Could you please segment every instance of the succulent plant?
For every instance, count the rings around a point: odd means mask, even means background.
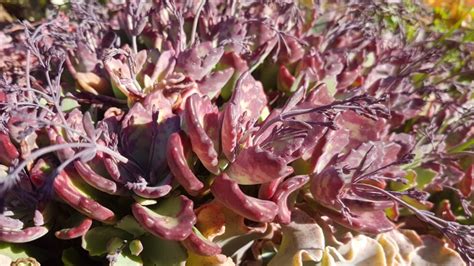
[[[445,33],[433,26],[433,15],[423,4],[374,1],[323,2],[303,1],[147,1],[129,0],[101,4],[91,1],[76,1],[56,7],[54,14],[35,23],[23,22],[0,32],[0,242],[0,260],[31,259],[30,263],[69,264],[108,263],[112,265],[226,265],[245,264],[302,265],[308,261],[324,265],[467,264],[474,263],[474,233],[472,217],[473,181],[473,108],[471,48],[468,30],[461,28]],[[55,248],[41,255],[40,242]],[[21,256],[12,255],[13,246],[21,250]]]

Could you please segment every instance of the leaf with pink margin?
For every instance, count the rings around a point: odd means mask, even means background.
[[[186,133],[190,139],[194,153],[196,154],[202,163],[212,174],[219,174],[218,160],[219,128],[218,110],[216,106],[213,105],[207,96],[202,97],[197,94],[192,94],[187,100],[185,109],[182,115],[182,128]]]
[[[80,220],[78,224],[73,227],[59,230],[55,232],[55,236],[60,239],[67,240],[77,238],[82,236],[85,235],[92,225],[92,219],[88,218],[84,218]]]
[[[93,187],[99,190],[107,193],[112,195],[117,194],[117,184],[113,181],[102,176],[98,174],[90,168],[90,166],[85,163],[81,161],[74,161],[74,167],[79,175],[81,176],[84,181]]]
[[[204,187],[204,185],[194,174],[190,168],[188,161],[189,161],[191,155],[190,153],[189,142],[186,137],[182,134],[176,132],[171,135],[168,140],[167,149],[167,153],[168,165],[174,177],[181,186],[190,194],[194,196],[198,194]]]
[[[155,199],[163,197],[167,195],[171,191],[172,187],[170,184],[162,184],[164,185],[154,186],[152,187],[148,186],[141,188],[134,188],[133,190],[138,196],[149,199]]]
[[[224,52],[223,47],[213,48],[211,42],[203,42],[192,48],[187,50],[180,53],[177,60],[176,69],[182,72],[196,81],[200,80],[210,72],[216,65],[218,63]]]
[[[258,222],[271,222],[277,214],[278,210],[278,205],[271,201],[263,200],[245,195],[240,189],[237,183],[224,173],[216,177],[211,187],[211,191],[216,199],[226,207],[248,219]]]
[[[336,169],[336,168],[331,166],[325,169],[319,174],[314,174],[311,176],[310,187],[311,192],[314,198],[321,204],[329,208],[338,210],[342,207],[338,201],[342,195],[343,189],[345,185],[345,182],[341,172]]]
[[[293,168],[287,165],[287,162],[283,159],[269,151],[265,150],[258,146],[252,146],[240,152],[234,162],[226,170],[227,175],[233,180],[239,184],[247,185],[260,184],[270,182],[276,179],[285,177],[293,173]]]
[[[226,102],[228,103],[224,106],[221,132],[221,139],[222,151],[226,157],[230,162],[234,162],[236,155],[236,149],[239,138],[240,140],[241,133],[239,129],[238,121],[239,117],[238,109],[235,104],[230,102]]]
[[[185,246],[188,251],[190,251],[199,255],[204,256],[212,256],[217,255],[221,253],[221,248],[216,244],[206,238],[201,234],[197,228],[193,227],[193,230],[191,234],[186,239],[182,241],[183,246]]]
[[[385,129],[385,125],[386,123],[384,119],[379,119],[375,121],[366,117],[357,114],[353,111],[349,110],[344,112],[336,118],[336,125],[341,128],[349,131],[350,137],[350,142],[346,145],[345,149],[348,150],[356,148],[361,144],[368,141],[375,141],[380,139],[386,134]]]
[[[180,197],[170,198],[160,203],[152,209],[143,206],[137,203],[132,205],[132,210],[133,214],[141,226],[154,235],[169,240],[185,240],[192,232],[192,228],[196,221],[196,217],[193,210],[193,202],[184,196],[178,196]]]
[[[282,225],[282,241],[277,253],[271,260],[268,265],[270,266],[285,265],[303,265],[304,260],[305,261],[319,262],[323,256],[323,250],[325,246],[325,241],[323,232],[320,226],[308,214],[296,208],[291,215],[291,222],[287,225]]]
[[[318,141],[324,141],[322,150],[316,149],[313,152],[312,165],[314,165],[313,171],[317,173],[321,172],[327,165],[332,158],[336,155],[343,152],[350,141],[349,139],[350,133],[348,129],[341,128],[341,129],[329,131],[327,135],[323,138]],[[319,156],[315,156],[316,154],[320,154]]]
[[[76,175],[78,174],[69,170],[67,171],[62,171],[55,179],[53,184],[54,190],[56,194],[59,198],[63,200],[69,205],[81,213],[93,219],[106,223],[113,223],[115,219],[115,215],[113,212],[85,194],[78,186],[82,179]]]
[[[278,206],[278,213],[276,219],[279,223],[284,224],[289,224],[291,221],[291,216],[292,212],[289,206],[288,199],[291,194],[296,191],[303,187],[309,180],[309,176],[305,175],[298,175],[300,176],[295,176],[288,179],[279,185],[277,190],[275,194],[272,199]]]
[[[24,227],[24,223],[21,220],[7,216],[3,215],[5,214],[0,214],[0,230],[12,231],[16,231],[20,230]]]
[[[43,236],[47,233],[48,233],[48,229],[46,227],[42,226],[36,226],[32,227],[28,227],[20,230],[13,231],[5,230],[0,230],[0,241],[11,243],[24,243],[33,241]]]
[[[199,90],[202,95],[207,95],[211,99],[215,99],[220,95],[221,91],[225,84],[229,81],[232,76],[234,72],[234,68],[228,68],[223,70],[213,72],[202,80],[198,82],[198,86]]]
[[[0,150],[2,151],[0,154],[0,164],[7,165],[5,166],[10,166],[13,160],[17,159],[20,155],[18,151],[11,141],[9,136],[5,134],[1,133],[0,134]]]
[[[258,193],[258,198],[262,199],[267,200],[271,199],[274,195],[275,194],[278,187],[284,179],[283,177],[282,177],[260,185]]]

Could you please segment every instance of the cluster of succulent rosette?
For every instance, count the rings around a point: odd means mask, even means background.
[[[15,23],[0,31],[0,262],[88,265],[108,263],[112,265],[416,265],[468,265],[474,263],[474,220],[472,216],[474,193],[474,94],[472,88],[472,32],[463,26],[448,32],[435,31],[431,11],[420,4],[392,1],[231,1],[219,0],[185,1],[129,1],[100,4],[90,1],[75,1],[58,7],[41,21]]]

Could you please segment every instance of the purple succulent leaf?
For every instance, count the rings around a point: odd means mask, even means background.
[[[357,210],[351,211],[351,216],[352,217],[348,218],[342,213],[327,209],[322,209],[320,212],[326,215],[337,223],[343,226],[363,233],[376,235],[380,233],[387,232],[394,229],[395,225],[387,218],[384,210],[366,211],[368,210],[361,211]]]
[[[24,223],[21,220],[6,216],[2,214],[0,216],[0,230],[11,231],[16,231],[20,230],[24,227]]]
[[[173,133],[170,137],[168,141],[167,150],[167,154],[168,164],[172,174],[177,181],[188,193],[192,195],[196,195],[204,188],[204,184],[195,176],[190,167],[188,161],[191,154],[190,153],[189,142],[185,136],[179,133]]]
[[[217,174],[219,173],[218,160],[218,156],[219,126],[218,111],[217,107],[212,105],[212,104],[207,96],[201,97],[197,94],[193,94],[187,99],[185,111],[182,114],[182,128],[187,134],[190,139],[194,153],[195,153],[206,168],[212,173]]]
[[[319,174],[312,174],[310,184],[310,189],[314,199],[324,206],[333,209],[338,209],[342,207],[339,201],[341,198],[345,184],[345,180],[340,170],[339,172],[335,167],[330,166],[325,169]]]
[[[151,80],[156,83],[160,81],[165,78],[168,74],[170,74],[176,63],[174,58],[175,54],[174,50],[166,50],[168,51],[163,51],[160,55],[155,65],[155,69],[154,67],[153,72],[151,75]]]
[[[216,199],[226,207],[232,210],[236,213],[250,220],[258,222],[271,222],[277,214],[278,210],[278,205],[271,201],[263,200],[245,195],[240,189],[238,184],[230,178],[227,174],[224,173],[216,177],[211,187],[211,191]]]
[[[256,146],[252,146],[244,150],[240,151],[236,159],[226,170],[227,175],[233,180],[239,184],[249,185],[254,184],[261,184],[269,182],[279,178],[283,178],[293,173],[293,168],[287,165],[287,161],[271,152],[260,147],[257,144]]]
[[[194,227],[192,232],[182,243],[186,248],[186,249],[202,256],[213,256],[221,253],[221,248],[215,243],[207,239],[195,228]]]
[[[112,195],[117,194],[118,189],[117,184],[113,181],[98,174],[93,170],[92,170],[90,166],[85,163],[81,161],[74,161],[74,167],[77,172],[82,178],[86,183],[99,190],[107,193]]]
[[[141,226],[154,235],[169,240],[185,240],[192,232],[193,225],[196,221],[196,217],[193,210],[193,202],[183,195],[178,197],[168,199],[160,204],[157,209],[152,210],[137,203],[132,205],[132,210],[133,214]]]
[[[278,213],[276,217],[277,221],[283,224],[289,224],[291,221],[291,215],[292,211],[288,205],[288,199],[291,193],[292,193],[303,187],[309,180],[309,176],[305,175],[298,175],[300,176],[295,176],[288,179],[279,185],[277,190],[272,198],[272,199],[278,206]]]
[[[211,99],[217,98],[220,94],[221,90],[224,86],[230,79],[234,73],[234,68],[228,68],[223,70],[213,72],[208,76],[198,82],[198,86],[199,90],[202,95],[207,95]]]
[[[33,226],[35,227],[30,227],[22,229],[23,230],[14,231],[4,230],[0,230],[0,241],[6,242],[9,243],[24,243],[33,241],[43,236],[47,233],[48,233],[48,229],[46,227],[42,226]]]
[[[237,144],[241,134],[240,135],[238,121],[239,118],[238,109],[234,103],[228,102],[224,107],[222,123],[221,132],[221,140],[222,150],[227,159],[231,162],[235,161]]]
[[[311,159],[312,163],[314,166],[314,172],[318,173],[322,171],[328,164],[328,163],[334,156],[343,152],[350,141],[350,133],[348,129],[341,128],[341,129],[329,131],[326,135],[319,140],[323,146],[321,148],[318,142],[318,149],[314,149]]]
[[[79,189],[75,187],[74,182],[81,178],[71,171],[62,171],[54,180],[53,187],[54,185],[54,190],[57,196],[64,201],[69,205],[81,213],[93,219],[106,223],[112,223],[115,219],[115,214],[109,209],[105,207],[93,199],[87,196],[83,193],[81,193]]]
[[[85,235],[92,225],[93,220],[89,218],[84,218],[80,220],[80,221],[76,226],[69,228],[62,229],[58,231],[55,232],[55,236],[60,239],[67,240],[68,240],[80,237],[84,235]]]
[[[176,68],[181,71],[186,75],[197,81],[200,80],[210,72],[215,66],[218,63],[224,52],[223,47],[213,48],[211,42],[205,42],[199,44],[196,46],[179,54],[177,61]]]

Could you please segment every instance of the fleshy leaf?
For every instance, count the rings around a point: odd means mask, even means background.
[[[292,212],[291,219],[291,223],[282,226],[282,231],[283,235],[281,244],[276,255],[272,259],[269,264],[270,266],[275,265],[295,265],[293,266],[303,265],[303,261],[310,261],[317,262],[321,261],[323,254],[323,250],[325,245],[325,241],[322,229],[311,217],[301,210],[296,209]]]
[[[115,237],[122,239],[130,239],[131,235],[124,231],[120,229],[110,226],[97,226],[88,231],[82,238],[82,248],[88,251],[90,256],[99,256],[107,253],[107,245],[111,239]]]
[[[216,106],[213,106],[208,97],[201,97],[197,94],[192,94],[187,100],[184,113],[183,111],[182,120],[182,127],[190,139],[192,146],[192,148],[203,164],[211,173],[217,174],[219,173],[218,160],[218,153],[219,131],[218,110]]]
[[[92,224],[92,219],[87,218],[83,218],[77,225],[71,228],[68,228],[60,230],[56,232],[55,231],[55,236],[60,239],[66,239],[64,240],[80,237],[87,233],[87,232],[90,228]]]
[[[291,221],[291,216],[292,212],[290,209],[288,201],[290,194],[296,191],[305,185],[309,181],[309,177],[306,175],[301,175],[299,176],[291,177],[279,185],[277,190],[275,194],[272,198],[273,201],[278,204],[278,210],[277,219],[280,223],[285,224],[289,224]]]
[[[211,190],[215,198],[225,206],[248,219],[259,222],[269,222],[273,220],[278,211],[278,207],[274,202],[263,200],[245,195],[240,189],[237,183],[227,176],[227,174],[223,173],[215,178],[214,182],[211,186]]]
[[[153,210],[136,203],[132,205],[132,211],[135,217],[141,226],[154,235],[169,240],[183,240],[191,234],[193,225],[197,221],[193,211],[193,202],[184,196],[172,198],[160,203]]]
[[[207,239],[201,234],[197,228],[193,228],[193,231],[182,243],[188,250],[194,253],[204,256],[213,256],[221,253],[221,249],[218,245]]]
[[[140,256],[143,259],[144,265],[153,265],[174,266],[183,265],[187,258],[186,250],[182,246],[179,242],[175,241],[165,240],[155,236],[151,235],[147,235],[140,238],[144,248]]]
[[[43,236],[47,233],[48,233],[48,229],[46,227],[42,226],[35,226],[33,227],[28,227],[20,230],[14,231],[4,230],[0,230],[0,241],[11,243],[21,243],[30,242],[39,238]]]
[[[181,71],[194,80],[200,80],[212,70],[223,55],[224,49],[221,47],[217,48],[213,48],[211,42],[205,42],[197,45],[197,46],[183,52],[179,56],[177,60],[176,68],[181,70]]]
[[[323,258],[322,265],[326,266],[329,265],[355,265],[359,266],[366,265],[386,265],[385,253],[383,248],[376,240],[363,235],[359,235],[354,238],[348,243],[336,249],[333,247],[326,247]]]
[[[240,152],[235,160],[226,171],[227,175],[239,184],[247,185],[267,183],[276,179],[285,177],[293,172],[293,168],[287,165],[287,162],[283,159],[273,154],[272,152],[265,150],[258,146],[252,146]]]
[[[9,136],[5,134],[1,133],[0,134],[0,150],[2,151],[0,154],[0,164],[2,164],[8,166],[12,163],[12,161],[18,158],[19,157],[19,153],[18,151],[11,141]]]
[[[63,171],[54,179],[54,188],[56,195],[78,211],[91,218],[100,221],[107,223],[113,222],[115,216],[113,212],[96,201],[88,196],[75,185],[78,181],[79,177],[71,171]]]
[[[117,184],[113,181],[102,176],[98,174],[94,171],[85,163],[81,161],[75,161],[74,166],[77,172],[82,178],[86,183],[99,190],[113,195],[117,192]]]
[[[167,153],[168,165],[174,177],[177,181],[186,191],[192,195],[196,195],[202,188],[203,190],[204,185],[194,174],[190,168],[188,161],[190,156],[189,151],[189,143],[187,143],[186,137],[178,133],[174,133],[168,138]]]

